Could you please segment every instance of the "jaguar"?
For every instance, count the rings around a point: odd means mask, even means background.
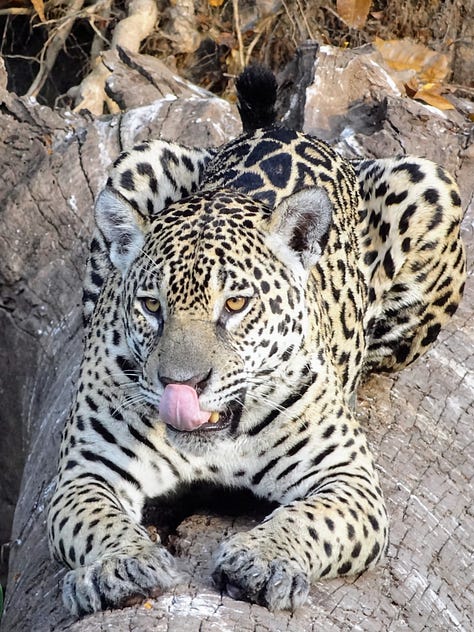
[[[460,302],[466,273],[465,254],[460,234],[461,204],[457,186],[446,170],[424,159],[407,156],[349,162],[320,140],[275,123],[276,81],[270,72],[252,65],[237,79],[243,134],[218,149],[186,148],[164,140],[149,140],[119,156],[95,205],[96,222],[84,290],[85,338],[76,395],[62,438],[56,488],[49,510],[48,526],[51,550],[69,569],[63,583],[63,601],[71,613],[79,615],[122,605],[132,596],[151,596],[180,582],[181,575],[173,556],[142,522],[146,502],[177,504],[180,493],[198,484],[211,489],[245,490],[272,507],[264,519],[252,529],[224,539],[213,554],[213,578],[217,589],[275,610],[296,608],[305,602],[312,581],[363,572],[380,562],[388,543],[388,518],[374,461],[364,432],[354,412],[358,385],[368,373],[402,369],[428,350]]]

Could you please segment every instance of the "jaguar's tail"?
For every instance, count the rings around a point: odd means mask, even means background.
[[[243,127],[244,132],[253,132],[257,129],[269,126],[275,123],[276,116],[275,105],[277,94],[277,83],[274,75],[267,67],[256,64],[247,67],[239,76],[236,81],[236,85],[238,100],[238,107]]]

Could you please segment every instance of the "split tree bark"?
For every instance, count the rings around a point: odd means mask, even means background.
[[[302,52],[283,84],[299,97],[281,111],[288,123],[331,139],[345,154],[386,155],[407,151],[436,159],[452,171],[460,183],[466,214],[463,231],[468,247],[470,275],[463,304],[427,356],[397,376],[374,376],[362,389],[358,409],[376,457],[391,516],[392,532],[388,559],[378,569],[357,579],[324,581],[313,586],[308,604],[295,613],[276,613],[217,594],[209,579],[210,557],[219,540],[234,531],[252,527],[252,517],[226,518],[203,513],[186,518],[169,542],[181,563],[189,572],[189,580],[168,594],[118,611],[99,613],[76,622],[67,616],[61,604],[59,582],[65,570],[50,560],[45,537],[45,514],[55,472],[59,438],[70,403],[81,352],[80,287],[92,221],[92,201],[105,180],[105,169],[121,149],[147,137],[162,137],[193,145],[220,144],[240,131],[234,108],[173,76],[158,61],[121,51],[104,56],[110,72],[106,93],[127,112],[103,119],[55,112],[5,92],[5,79],[0,88],[0,132],[4,180],[0,245],[4,254],[1,269],[0,352],[3,365],[0,458],[3,465],[1,505],[11,514],[16,497],[22,460],[27,457],[13,528],[9,578],[2,630],[10,632],[41,631],[147,630],[179,632],[237,630],[242,632],[362,629],[367,631],[472,629],[472,507],[474,470],[468,450],[473,440],[474,365],[473,272],[474,250],[474,145],[471,131],[462,116],[455,113],[445,115],[400,97],[369,52],[322,49],[314,62],[315,48],[310,46]],[[330,110],[324,106],[339,84],[345,101],[332,101]],[[9,515],[4,514],[3,535],[7,529]],[[137,99],[150,105],[138,107]]]

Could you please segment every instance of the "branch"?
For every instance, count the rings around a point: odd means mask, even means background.
[[[240,20],[239,7],[238,0],[232,0],[234,19],[235,28],[238,42],[239,59],[240,67],[240,71],[244,70],[245,62],[244,51],[244,47],[241,29],[240,24]]]
[[[42,52],[40,65],[40,69],[25,95],[36,97],[43,86],[55,63],[58,55],[68,38],[74,23],[77,11],[80,11],[84,3],[84,0],[74,0],[69,7],[68,16],[61,25],[59,25]]]
[[[111,44],[111,49],[115,49],[119,46],[133,52],[138,52],[142,40],[153,31],[158,15],[157,6],[155,0],[132,0],[129,5],[128,17],[119,22],[115,28]],[[75,112],[85,109],[89,110],[92,114],[98,115],[103,114],[104,102],[111,113],[118,112],[120,107],[107,96],[105,89],[105,84],[110,72],[104,65],[101,52],[93,61],[93,68],[91,72],[74,90],[76,94],[76,101]]]

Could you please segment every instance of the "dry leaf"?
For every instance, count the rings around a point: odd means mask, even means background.
[[[416,43],[409,39],[395,40],[389,40],[385,41],[377,37],[374,44],[381,54],[385,61],[390,67],[399,72],[408,71],[415,71],[421,83],[440,83],[446,76],[449,69],[447,56],[432,50],[421,44]]]
[[[454,105],[447,99],[440,94],[442,86],[434,84],[426,84],[412,96],[413,97],[441,110],[448,110],[455,109]]]
[[[432,51],[434,56],[427,60],[420,73],[420,81],[428,83],[439,83],[446,77],[449,71],[449,63],[446,55]]]
[[[341,19],[351,28],[360,29],[365,25],[371,4],[371,0],[337,0],[336,9],[337,7],[337,12]]]
[[[449,71],[448,60],[447,56],[432,50],[423,45],[408,39],[385,41],[377,37],[374,44],[381,54],[388,66],[395,70],[398,79],[404,83],[406,92],[409,97],[422,101],[441,110],[455,109],[454,105],[447,99],[440,94],[443,90],[442,83]]]
[[[44,4],[43,0],[31,0],[31,2],[33,6],[41,21],[44,22],[46,21],[45,17],[44,8]]]
[[[224,0],[208,0],[209,5],[212,7],[221,7],[224,2]]]

